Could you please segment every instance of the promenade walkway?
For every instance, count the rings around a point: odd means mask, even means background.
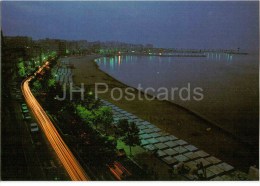
[[[56,73],[55,71],[56,75],[56,82],[57,82],[61,85],[65,84],[70,85],[68,84],[73,83],[73,74],[71,68],[66,67],[69,65],[69,59],[63,58],[61,61],[61,66],[57,68]]]
[[[140,118],[124,110],[123,110],[107,101],[101,100],[104,106],[111,107],[114,115],[114,125],[117,126],[118,121],[121,119],[126,119],[130,122],[135,122],[140,131],[139,133],[139,137],[141,141],[141,147],[144,151],[148,152],[157,158],[171,170],[173,171],[173,174],[179,174],[175,171],[180,165],[184,167],[188,170],[187,173],[183,174],[184,177],[189,180],[194,180],[198,179],[197,174],[197,166],[202,164],[204,169],[206,173],[206,180],[243,180],[247,179],[245,173],[235,170],[233,166],[213,156],[191,144],[171,134],[165,132],[151,123]]]

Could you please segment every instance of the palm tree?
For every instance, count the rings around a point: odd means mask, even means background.
[[[129,146],[130,150],[130,155],[132,155],[132,147],[137,146],[135,145],[140,145],[139,133],[139,129],[138,128],[134,122],[129,123],[128,121],[124,119],[125,120],[119,120],[119,122],[118,126],[121,131],[121,136],[124,138],[122,139],[125,144]]]

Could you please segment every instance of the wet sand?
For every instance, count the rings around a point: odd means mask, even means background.
[[[82,57],[70,57],[70,63],[74,64],[75,69],[73,69],[74,76],[73,79],[76,84],[84,83],[85,88],[88,88],[94,90],[95,83],[106,83],[109,87],[109,92],[99,95],[99,97],[108,101],[127,111],[136,115],[141,118],[150,122],[169,133],[190,143],[230,164],[241,170],[248,171],[249,166],[254,165],[258,165],[258,160],[259,158],[258,153],[259,149],[243,143],[230,134],[222,130],[211,123],[191,112],[175,104],[165,101],[153,100],[151,101],[138,99],[138,90],[133,91],[137,98],[130,102],[124,98],[118,101],[113,100],[111,97],[111,88],[118,87],[125,90],[128,86],[118,81],[104,72],[100,70],[94,60],[98,56],[86,56]],[[258,147],[258,144],[253,144],[254,147]],[[211,127],[210,131],[206,130]],[[141,97],[145,96],[142,93]]]

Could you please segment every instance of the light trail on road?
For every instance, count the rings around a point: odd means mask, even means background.
[[[60,160],[68,173],[71,179],[75,181],[83,181],[90,180],[90,179],[72,153],[61,137],[51,121],[48,116],[44,110],[33,95],[31,91],[29,86],[29,82],[33,79],[33,76],[31,76],[23,81],[21,85],[21,89],[25,99],[29,107],[33,113],[39,124],[41,128],[57,155]],[[47,61],[34,75],[35,75],[41,72],[49,63]]]

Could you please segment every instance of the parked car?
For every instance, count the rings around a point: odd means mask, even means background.
[[[32,119],[31,118],[30,114],[28,113],[23,113],[23,119],[28,120]]]
[[[27,108],[27,106],[24,102],[23,104],[22,102],[21,107],[23,107]]]
[[[38,127],[37,123],[31,123],[30,126],[30,131],[33,132],[38,132],[39,131],[39,127]]]
[[[24,109],[28,109],[26,104],[24,103],[21,104],[21,109],[24,110]]]
[[[23,113],[28,113],[29,111],[28,112],[28,108],[24,103],[22,104],[21,105],[21,109]]]
[[[25,113],[29,113],[29,110],[27,109],[22,109],[22,112]]]
[[[15,96],[16,100],[22,100],[22,99],[21,95],[17,95]]]

